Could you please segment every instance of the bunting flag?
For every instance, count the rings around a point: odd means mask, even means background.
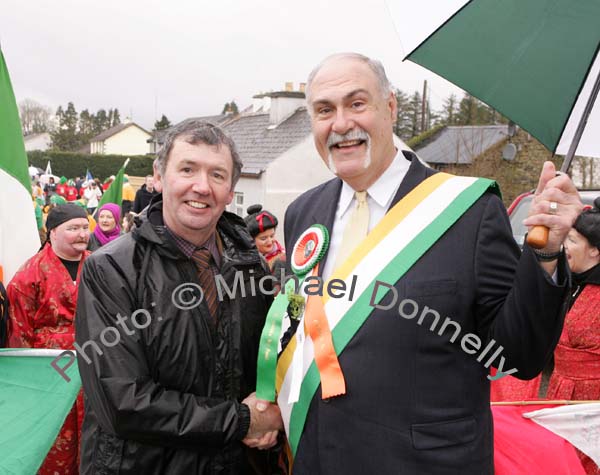
[[[4,429],[0,433],[0,473],[6,474],[35,475],[53,444],[67,415],[70,411],[80,390],[81,384],[74,353],[61,350],[3,349],[0,353],[0,420]]]
[[[571,444],[563,438],[525,418],[527,411],[548,407],[547,405],[498,405],[492,407],[494,426],[494,463],[496,475],[547,475],[551,474],[570,475],[585,475],[585,471],[575,450]]]
[[[98,208],[102,207],[104,204],[111,203],[118,204],[116,205],[121,206],[122,200],[123,180],[126,167],[130,159],[128,158],[118,172],[114,180],[109,187],[104,193],[98,204]]]
[[[569,441],[573,445],[587,455],[600,467],[600,403],[583,404],[569,405],[544,409],[524,414],[524,417],[529,418],[538,424]]]
[[[19,267],[39,249],[40,245],[31,193],[31,184],[28,171],[28,163],[17,106],[3,54],[0,49],[0,280],[6,286]]]

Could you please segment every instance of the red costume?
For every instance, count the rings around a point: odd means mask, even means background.
[[[66,197],[67,201],[74,201],[78,199],[78,194],[77,189],[73,186],[68,186],[66,189]]]
[[[285,249],[277,240],[273,240],[273,247],[271,251],[263,256],[266,259],[270,269],[273,270],[274,264],[279,260],[285,263],[286,258]]]
[[[545,400],[600,400],[600,264],[581,274],[572,274],[575,286],[572,305],[566,316],[562,333],[554,353],[554,369],[551,375]],[[537,399],[541,381],[541,375],[530,381],[522,381],[512,377],[505,377],[492,383],[492,401],[515,401],[531,399]],[[600,475],[600,470],[590,458],[578,451],[579,456],[588,475]]]
[[[547,398],[555,400],[600,400],[600,285],[593,285],[589,284],[583,289],[567,315],[562,333],[554,354],[555,365],[549,383]],[[600,474],[600,470],[590,458],[579,452],[581,460],[588,475],[595,475]]]
[[[56,193],[64,198],[66,198],[67,194],[67,190],[68,186],[66,184],[62,183],[61,183],[56,186]]]
[[[77,282],[73,282],[67,270],[50,245],[46,244],[42,250],[27,261],[15,275],[8,286],[7,291],[10,304],[9,339],[9,347],[18,347],[57,349],[73,349],[74,337],[74,319],[77,300],[78,282],[83,263],[89,252],[85,252],[79,264]],[[83,402],[80,394],[75,405],[67,417],[55,442],[38,473],[42,475],[69,475],[78,474],[79,433],[83,416]]]

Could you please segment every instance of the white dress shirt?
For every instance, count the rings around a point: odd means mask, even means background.
[[[399,149],[394,160],[379,178],[367,190],[367,202],[369,209],[369,233],[378,224],[387,212],[394,197],[410,166],[410,161],[406,159]],[[345,182],[343,182],[333,224],[326,264],[321,275],[325,281],[329,279],[334,269],[336,258],[343,236],[344,230],[352,211],[356,207],[355,190]]]

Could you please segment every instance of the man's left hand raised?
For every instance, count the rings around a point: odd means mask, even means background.
[[[544,226],[549,229],[547,245],[539,251],[548,254],[559,252],[564,241],[574,222],[583,208],[577,189],[571,179],[565,174],[557,174],[553,163],[548,161],[544,163],[528,218],[523,222],[527,226]],[[549,262],[541,262],[542,267],[552,276],[556,268],[556,260]]]

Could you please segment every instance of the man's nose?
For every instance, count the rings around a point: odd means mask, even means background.
[[[210,192],[210,188],[207,173],[200,173],[195,177],[193,187],[193,191],[203,194],[206,194]]]
[[[354,123],[352,119],[348,113],[344,108],[338,108],[335,117],[334,122],[332,126],[332,130],[338,134],[343,135],[354,127]]]

